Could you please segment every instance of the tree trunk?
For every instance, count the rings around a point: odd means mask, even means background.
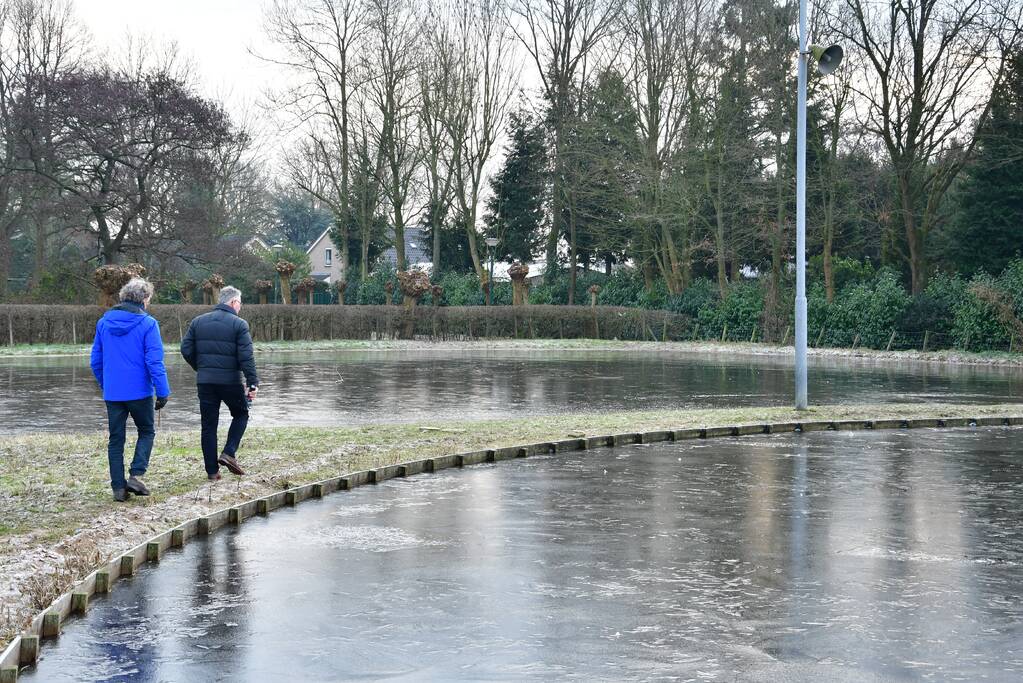
[[[768,299],[769,305],[765,305],[763,325],[765,340],[772,340],[777,336],[780,325],[781,281],[783,274],[783,244],[786,209],[787,185],[785,173],[785,159],[784,148],[780,133],[776,133],[776,215],[771,236],[771,279]]]
[[[11,268],[12,248],[10,238],[6,231],[0,234],[0,301],[4,300],[8,293],[8,280],[10,276]]]
[[[644,280],[644,288],[648,293],[654,289],[655,281],[655,275],[654,268],[649,259],[648,259],[643,262],[642,269]]]
[[[337,245],[341,252],[341,279],[347,279],[349,271],[350,263],[349,251],[350,243],[349,228],[348,228],[347,220],[340,226],[341,244]]]
[[[554,173],[552,177],[551,213],[551,227],[547,238],[546,251],[546,271],[549,275],[557,272],[557,248],[561,230],[563,202],[563,181],[564,165],[561,156],[560,129],[556,128],[555,133],[555,162]]]
[[[370,231],[364,228],[360,247],[361,251],[360,264],[360,282],[364,283],[367,281],[369,272],[368,269],[368,254],[370,243]]]
[[[825,284],[826,301],[830,304],[834,301],[835,289],[832,259],[833,246],[835,231],[835,207],[837,191],[837,160],[838,142],[840,131],[840,108],[836,108],[835,118],[832,125],[828,175],[827,174],[828,183],[824,208],[822,253]]]
[[[725,223],[721,193],[721,180],[719,171],[719,181],[713,196],[716,223],[715,228],[715,244],[717,271],[717,277],[720,295],[723,299],[727,294],[728,280],[726,266]]]
[[[404,234],[404,219],[401,206],[394,206],[394,244],[396,252],[397,270],[407,270]]]
[[[923,292],[926,287],[926,266],[925,255],[923,251],[923,237],[917,223],[910,191],[910,180],[904,175],[900,175],[899,182],[900,196],[908,253],[908,258],[911,275],[911,293],[915,296]]]
[[[47,254],[48,234],[48,217],[45,213],[36,217],[35,222],[35,241],[33,275],[32,278],[34,286],[39,284],[42,275],[46,268],[47,262],[46,258]]]
[[[663,240],[666,248],[666,256],[670,266],[670,270],[666,282],[669,292],[675,294],[680,293],[682,288],[682,282],[681,267],[676,246],[670,229],[665,221],[660,219],[662,240]]]
[[[833,302],[835,293],[835,288],[833,271],[832,254],[833,238],[831,234],[827,234],[823,246],[823,265],[826,294],[826,300],[829,304]]]
[[[528,304],[528,287],[524,279],[513,279],[513,306],[522,306]]]
[[[576,213],[573,206],[569,211],[570,265],[570,269],[568,295],[568,305],[573,305],[577,276],[577,242],[576,237],[577,233],[576,218]]]
[[[291,304],[291,298],[290,277],[282,275],[280,277],[281,288],[282,304]]]
[[[482,283],[485,272],[479,253],[476,232],[474,226],[466,225],[467,239],[469,246],[471,259],[478,278]]]
[[[435,205],[431,210],[432,248],[432,276],[435,282],[439,279],[441,266],[441,257],[440,212],[440,207]]]

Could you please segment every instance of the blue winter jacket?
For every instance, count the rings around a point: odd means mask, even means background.
[[[97,323],[91,358],[91,368],[103,392],[103,398],[108,401],[130,401],[154,396],[167,397],[171,393],[164,363],[164,351],[159,326],[155,318],[149,316],[141,306],[128,302],[123,302],[106,313]]]

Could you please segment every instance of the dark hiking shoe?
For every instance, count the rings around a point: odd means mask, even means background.
[[[222,477],[221,476],[220,472],[216,472],[216,473],[208,475],[208,479],[211,483],[212,482],[220,481]]]
[[[235,457],[225,454],[221,454],[218,463],[226,467],[231,472],[236,475],[244,475],[245,472],[238,463]]]
[[[126,491],[137,496],[149,496],[150,492],[146,485],[137,477],[133,475],[128,480],[126,484]]]
[[[114,489],[113,492],[113,498],[115,502],[125,502],[128,497],[127,491],[124,489]]]

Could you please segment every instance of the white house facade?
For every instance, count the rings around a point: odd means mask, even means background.
[[[338,250],[330,238],[330,230],[326,229],[309,247],[307,252],[311,265],[311,274],[315,279],[329,283],[337,282],[343,278],[342,260]]]

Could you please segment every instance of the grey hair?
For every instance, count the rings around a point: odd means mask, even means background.
[[[219,300],[219,304],[227,304],[236,299],[241,300],[242,292],[237,288],[230,286],[226,286],[220,290]]]
[[[143,305],[147,299],[151,299],[154,293],[154,286],[148,281],[144,279],[135,277],[130,280],[120,289],[119,298],[121,302],[131,302],[139,305]]]

